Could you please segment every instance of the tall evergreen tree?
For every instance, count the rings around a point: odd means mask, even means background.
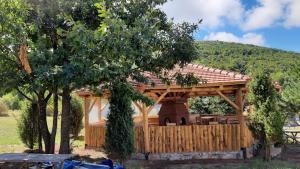
[[[278,104],[279,96],[275,89],[274,85],[271,80],[270,76],[270,72],[265,70],[259,72],[252,80],[250,88],[251,93],[250,100],[254,107],[254,111],[250,115],[250,126],[253,131],[255,135],[261,142],[265,151],[265,157],[268,161],[271,157],[270,152],[270,146],[275,143],[282,143],[283,133],[283,126],[285,122],[285,116],[280,110]]]
[[[131,90],[128,85],[126,81],[115,81],[110,89],[110,96],[109,100],[110,104],[110,112],[108,116],[106,138],[106,150],[111,154],[116,157],[125,158],[129,155],[134,152],[134,132],[133,128],[134,124],[133,121],[132,116],[134,112],[131,106],[132,101]]]

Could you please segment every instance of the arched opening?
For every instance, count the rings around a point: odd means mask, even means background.
[[[169,118],[165,118],[164,121],[164,125],[166,125],[171,122]]]
[[[180,121],[180,125],[186,125],[186,120],[183,116]]]

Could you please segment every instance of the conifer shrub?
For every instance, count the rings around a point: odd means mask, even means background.
[[[284,124],[286,115],[281,111],[278,105],[279,101],[279,94],[277,93],[271,80],[269,71],[264,71],[258,72],[252,81],[250,88],[251,94],[249,98],[251,102],[254,107],[254,111],[250,115],[249,120],[250,118],[250,128],[255,136],[260,142],[265,150],[265,158],[270,160],[270,145],[277,143],[282,143],[284,134],[283,129]]]
[[[134,125],[132,117],[134,111],[131,106],[131,94],[129,85],[125,82],[118,83],[114,83],[110,90],[110,96],[109,100],[110,106],[110,111],[108,115],[107,128],[106,132],[105,145],[106,150],[111,157],[117,158],[124,159],[131,155],[134,151],[134,131],[133,129]]]
[[[84,114],[83,112],[82,105],[81,101],[77,98],[76,97],[72,97],[71,102],[71,134],[75,139],[78,138],[80,132],[83,127],[83,118]]]
[[[21,140],[29,149],[33,149],[38,140],[38,108],[37,104],[31,103],[32,104],[28,104],[22,108],[21,112],[22,112],[20,119],[18,121],[18,133]]]

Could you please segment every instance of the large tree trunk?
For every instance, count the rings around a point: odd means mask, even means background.
[[[58,112],[58,95],[56,91],[53,95],[54,96],[53,99],[54,106],[53,115],[53,124],[52,128],[51,137],[50,144],[51,144],[50,148],[50,152],[48,153],[54,154],[55,152],[55,141],[57,129]]]
[[[265,148],[265,155],[264,159],[267,161],[270,161],[271,159],[271,145],[267,144]]]
[[[71,118],[70,113],[70,100],[71,102],[70,89],[67,87],[66,86],[63,90],[62,97],[62,106],[61,125],[61,138],[59,154],[69,154],[70,152],[70,127],[71,123],[70,122]]]
[[[42,153],[43,151],[42,138],[41,131],[40,118],[38,113],[38,130],[39,128],[38,133],[38,147],[39,153]]]
[[[39,105],[40,120],[41,134],[44,141],[45,151],[46,154],[49,154],[50,150],[50,133],[48,128],[46,112],[47,104],[47,102],[42,99],[39,99],[38,103]]]

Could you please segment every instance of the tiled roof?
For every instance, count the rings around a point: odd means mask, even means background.
[[[231,82],[246,82],[251,79],[250,78],[249,76],[240,74],[233,72],[212,68],[197,64],[188,64],[182,68],[181,69],[178,65],[172,70],[168,72],[169,77],[171,77],[176,73],[180,73],[184,75],[191,73],[196,77],[197,77],[203,80],[207,83]],[[165,84],[161,82],[161,80],[156,76],[150,73],[144,73],[145,76],[148,77],[150,84],[152,83],[156,86],[164,86]],[[175,80],[173,80],[171,85],[176,85]],[[136,83],[133,84],[136,85]]]
[[[246,75],[239,74],[234,72],[227,71],[209,67],[197,64],[188,64],[181,68],[177,66],[172,70],[168,72],[169,77],[171,77],[176,73],[180,73],[183,75],[185,75],[189,73],[193,73],[194,76],[199,78],[206,82],[206,84],[221,83],[243,82],[245,82],[245,83],[250,80],[250,77]],[[144,75],[149,79],[149,83],[146,88],[150,87],[151,88],[153,83],[155,85],[152,87],[158,87],[167,86],[156,76],[148,72],[145,72]],[[84,95],[90,93],[89,89],[83,88],[77,91],[80,92]],[[143,84],[141,84],[134,81],[133,82],[130,78],[128,79],[133,86],[137,87]],[[172,85],[176,85],[176,83],[174,79],[171,84]]]

